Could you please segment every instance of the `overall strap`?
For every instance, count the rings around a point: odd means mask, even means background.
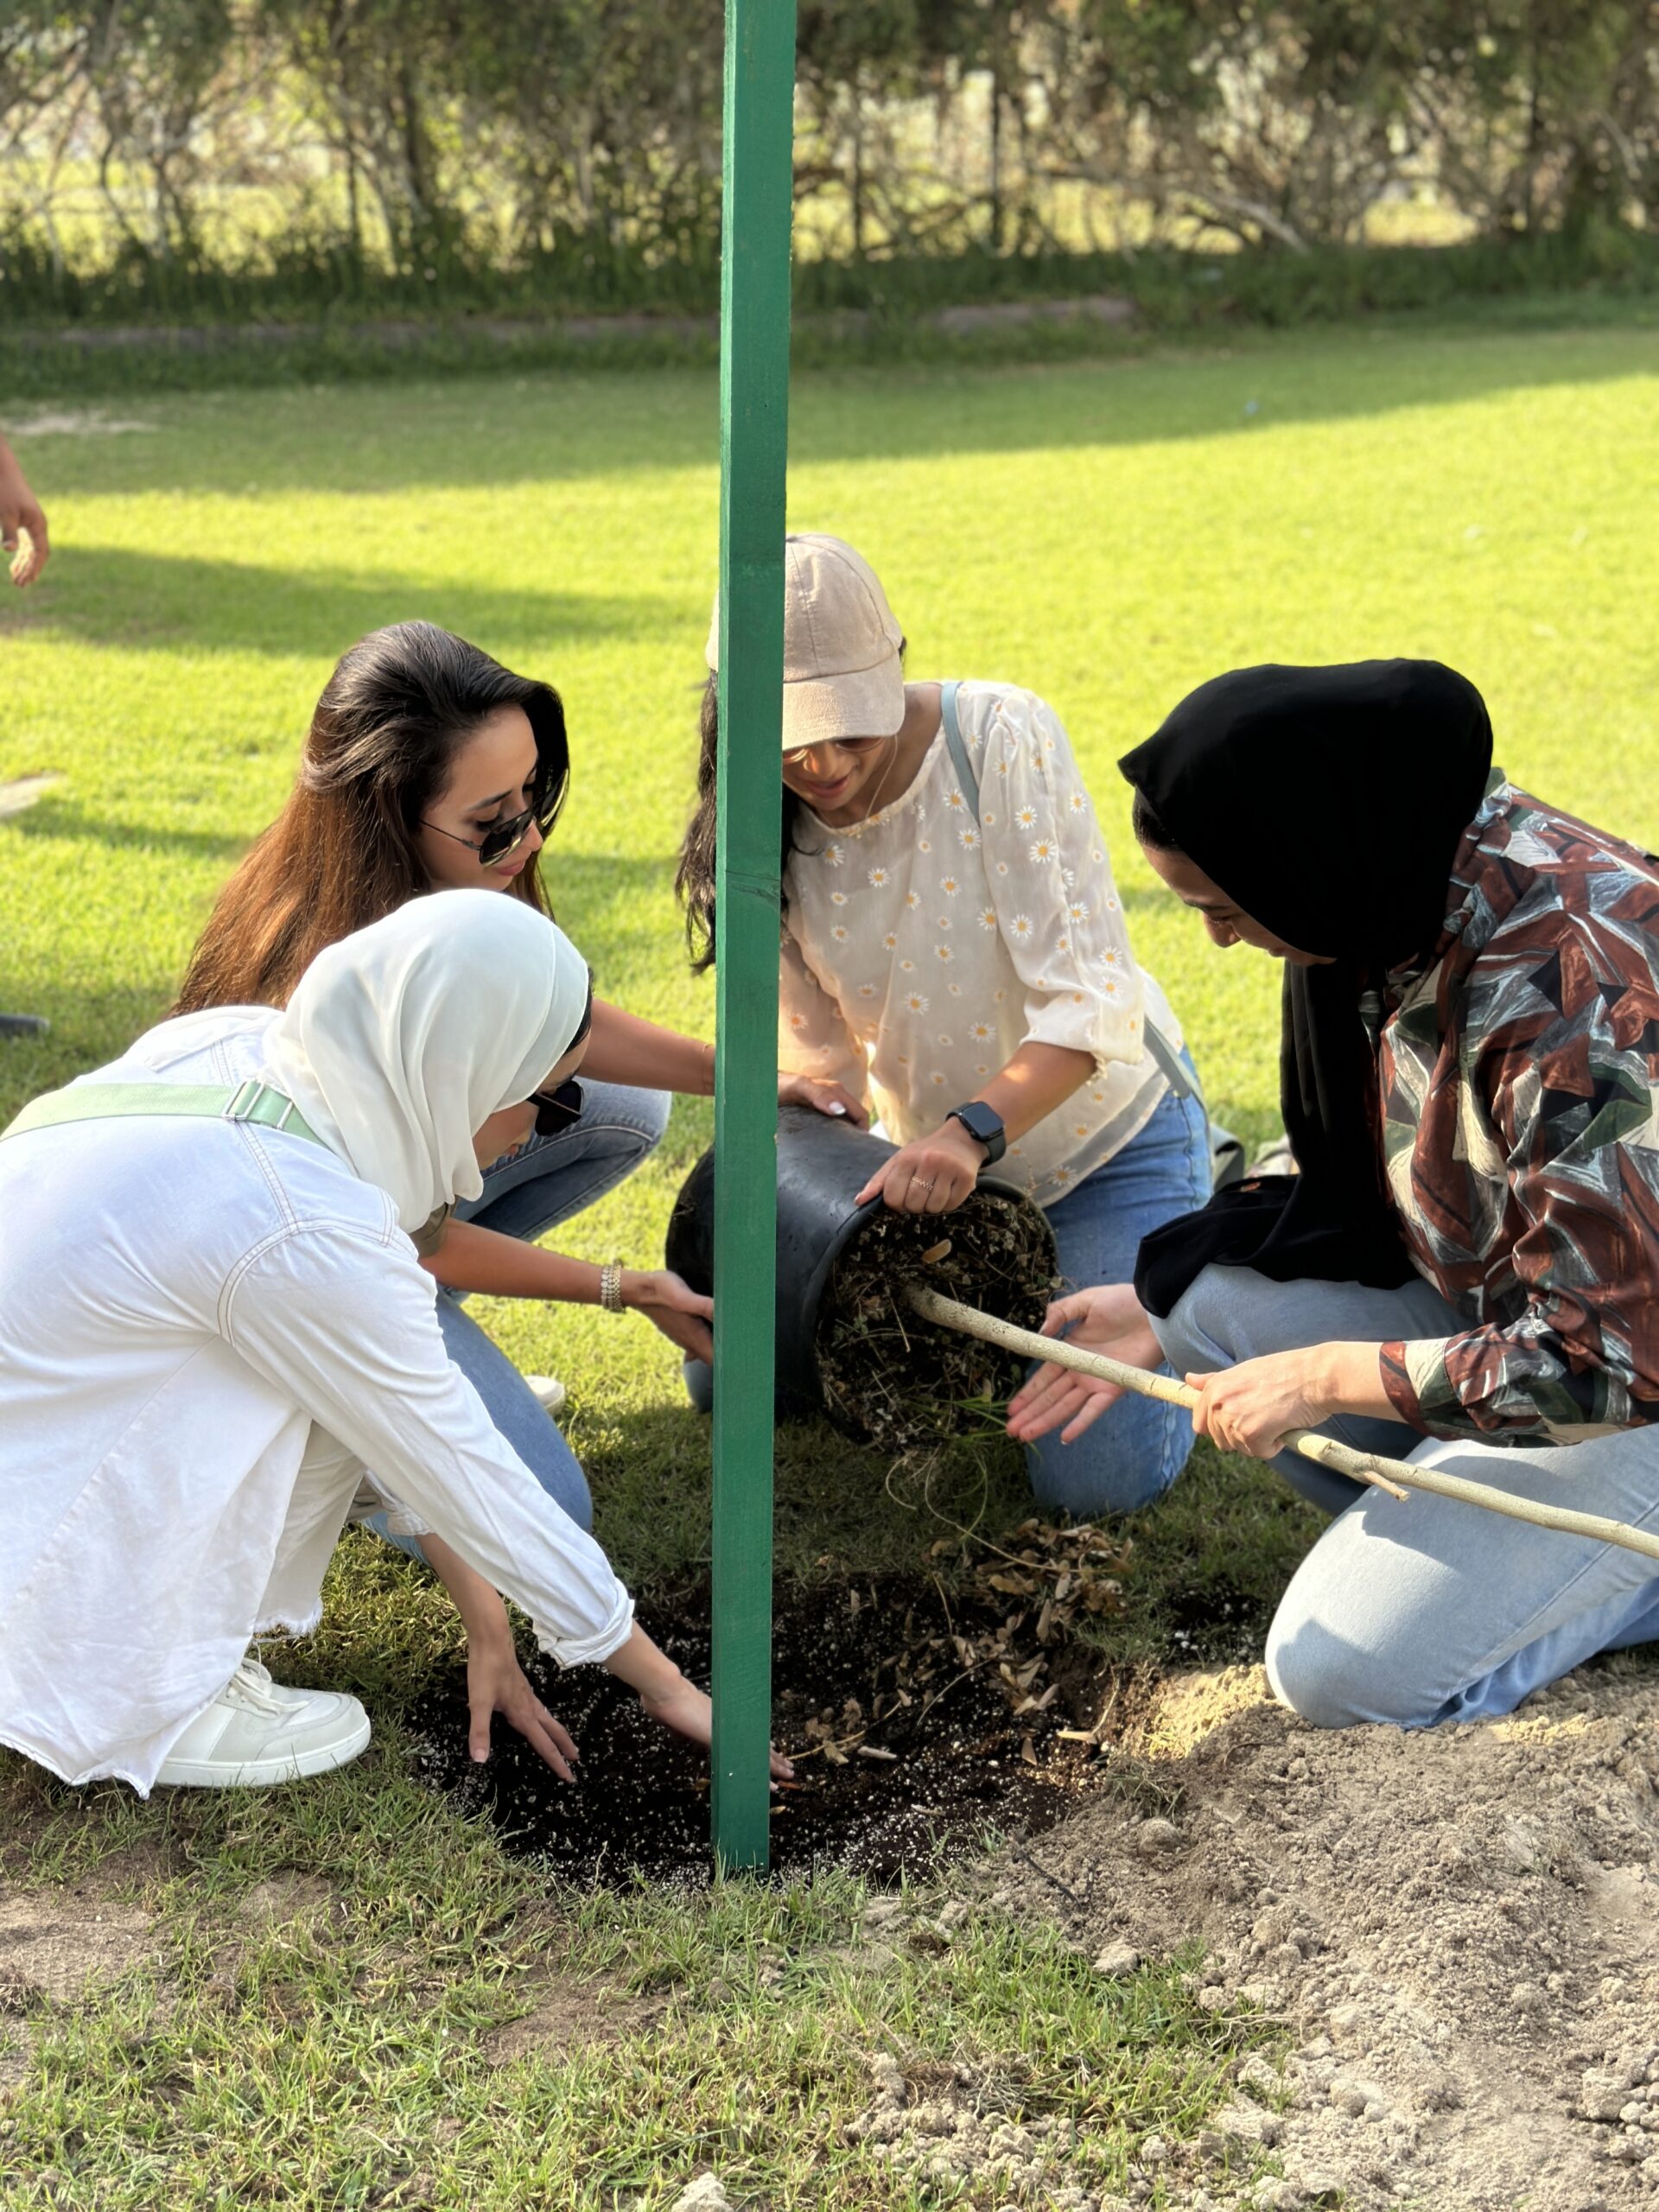
[[[0,1132],[0,1140],[41,1128],[86,1121],[132,1116],[158,1117],[197,1116],[251,1123],[321,1142],[286,1095],[251,1078],[237,1088],[168,1084],[93,1084],[75,1085],[42,1095],[24,1107],[9,1126]]]
[[[952,680],[941,684],[941,707],[943,725],[950,757],[960,786],[976,820],[979,813],[980,786],[960,730],[957,708],[957,697],[961,680]]]

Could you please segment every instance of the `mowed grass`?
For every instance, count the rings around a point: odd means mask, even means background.
[[[1179,2136],[1211,2099],[1227,2046],[1162,1974],[1110,1999],[1043,1936],[976,1919],[951,1952],[876,1974],[842,1957],[860,1903],[855,1880],[777,1896],[728,1885],[706,1901],[556,1899],[405,1779],[397,1711],[457,1639],[424,1579],[365,1541],[344,1548],[322,1635],[283,1671],[361,1688],[382,1726],[382,1752],[341,1777],[261,1800],[137,1804],[114,1788],[74,1796],[0,1761],[12,1874],[153,1905],[162,1955],[86,2010],[28,2014],[35,2070],[0,2116],[0,2201],[114,2204],[667,2205],[697,2162],[719,2164],[740,2204],[907,2204],[902,2185],[837,2134],[868,2095],[855,2053],[879,2044],[1004,2065],[1027,2109],[1071,2109],[1091,2145],[1078,2171],[1109,2177],[1148,2128]],[[849,536],[877,565],[908,635],[912,673],[1013,677],[1054,701],[1092,781],[1140,951],[1183,1013],[1216,1112],[1254,1141],[1274,1126],[1277,972],[1252,954],[1217,954],[1139,862],[1113,761],[1197,681],[1237,663],[1424,653],[1454,663],[1487,694],[1505,767],[1535,791],[1643,842],[1659,838],[1659,564],[1651,515],[1659,444],[1659,339],[1604,328],[1581,334],[1333,337],[1107,366],[804,376],[794,394],[791,520]],[[41,587],[0,600],[0,779],[61,777],[39,804],[0,826],[0,1007],[49,1013],[49,1039],[0,1047],[0,1109],[110,1055],[162,1011],[218,884],[285,793],[308,711],[336,654],[367,627],[414,613],[447,624],[563,690],[574,737],[575,791],[548,861],[561,918],[622,1004],[708,1034],[713,993],[687,976],[669,883],[691,785],[696,696],[715,556],[715,382],[684,372],[145,398],[124,435],[19,436],[58,548]],[[521,1364],[564,1375],[606,1542],[650,1608],[700,1584],[707,1548],[707,1430],[681,1404],[677,1357],[638,1321],[501,1304],[482,1315]],[[994,1446],[918,1477],[809,1427],[779,1440],[779,1558],[788,1576],[913,1564],[948,1521],[1004,1526],[1024,1505],[1018,1459]],[[1155,1655],[1214,1598],[1269,1602],[1314,1527],[1262,1471],[1201,1456],[1166,1505],[1141,1519],[1117,1650]],[[706,1105],[681,1102],[662,1159],[561,1237],[586,1257],[654,1262],[673,1189],[710,1132]],[[499,2066],[491,2032],[543,1999],[549,1980],[596,1990],[609,2030]],[[249,1901],[298,1873],[319,1875],[325,1894],[261,1922]]]

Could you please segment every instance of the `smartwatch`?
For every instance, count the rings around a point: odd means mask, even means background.
[[[985,1146],[987,1153],[986,1166],[993,1165],[1002,1158],[1007,1147],[1003,1121],[988,1104],[979,1101],[972,1101],[950,1110],[945,1119],[957,1119],[973,1137]]]

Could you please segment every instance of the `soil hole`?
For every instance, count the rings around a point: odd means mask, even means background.
[[[1135,1717],[1144,1696],[1144,1677],[1113,1668],[1055,1632],[1040,1604],[981,1579],[964,1593],[916,1574],[778,1593],[773,1639],[774,1705],[779,1745],[797,1761],[797,1783],[776,1793],[772,1827],[772,1871],[785,1878],[843,1863],[880,1885],[925,1870],[950,1851],[977,1847],[988,1830],[1037,1835],[1072,1812],[1102,1771],[1091,1745],[1065,1739],[1061,1731],[1088,1731],[1109,1702],[1114,1735]],[[643,1717],[632,1694],[596,1669],[561,1675],[544,1661],[531,1675],[543,1700],[571,1732],[582,1751],[582,1780],[565,1785],[499,1719],[491,1761],[481,1769],[468,1759],[463,1672],[453,1669],[411,1713],[423,1778],[494,1824],[507,1846],[581,1885],[648,1878],[702,1882],[710,1872],[707,1758]],[[708,1681],[707,1593],[677,1623],[652,1623],[658,1640],[693,1679]],[[1069,1571],[1042,1552],[1048,1587]],[[1088,1574],[1073,1566],[1069,1587],[1088,1589]],[[1079,1532],[1052,1532],[1076,1552]]]

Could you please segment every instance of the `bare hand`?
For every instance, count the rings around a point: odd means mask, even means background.
[[[1257,1357],[1214,1373],[1187,1375],[1185,1381],[1200,1394],[1200,1403],[1192,1414],[1195,1430],[1222,1449],[1269,1459],[1281,1449],[1287,1431],[1314,1427],[1334,1410],[1324,1387],[1325,1347],[1313,1347]]]
[[[867,1125],[868,1112],[855,1096],[839,1083],[808,1076],[779,1072],[778,1093],[779,1105],[808,1105],[830,1116],[847,1119],[853,1126],[861,1128]]]
[[[652,1694],[640,1693],[642,1710],[675,1732],[705,1748],[710,1745],[712,1735],[712,1703],[709,1695],[681,1675],[676,1682]],[[792,1763],[774,1750],[770,1754],[770,1771],[772,1781],[788,1781],[793,1778]]]
[[[869,1180],[857,1194],[854,1204],[861,1205],[880,1196],[890,1209],[916,1214],[940,1214],[959,1207],[975,1189],[986,1157],[985,1147],[957,1122],[948,1120],[939,1132],[902,1147]]]
[[[1054,1301],[1048,1309],[1041,1333],[1065,1338],[1076,1346],[1149,1371],[1157,1370],[1162,1360],[1160,1346],[1131,1284],[1090,1288]],[[1027,1444],[1065,1424],[1060,1440],[1068,1445],[1082,1434],[1125,1393],[1122,1386],[1049,1363],[1038,1369],[1010,1402],[1007,1434]]]
[[[26,588],[41,574],[49,556],[49,542],[45,516],[10,449],[0,440],[0,545],[11,556],[10,574],[15,585]],[[28,544],[20,543],[20,531]]]
[[[490,1755],[493,1715],[499,1712],[564,1782],[574,1782],[573,1766],[581,1755],[569,1735],[538,1700],[521,1667],[510,1637],[473,1636],[468,1639],[467,1688],[470,1712],[469,1751],[473,1760],[482,1764]]]
[[[676,1273],[666,1270],[647,1272],[627,1270],[622,1275],[621,1295],[625,1305],[641,1313],[683,1351],[704,1363],[713,1363],[713,1340],[710,1325],[714,1313],[713,1299],[695,1293]]]

